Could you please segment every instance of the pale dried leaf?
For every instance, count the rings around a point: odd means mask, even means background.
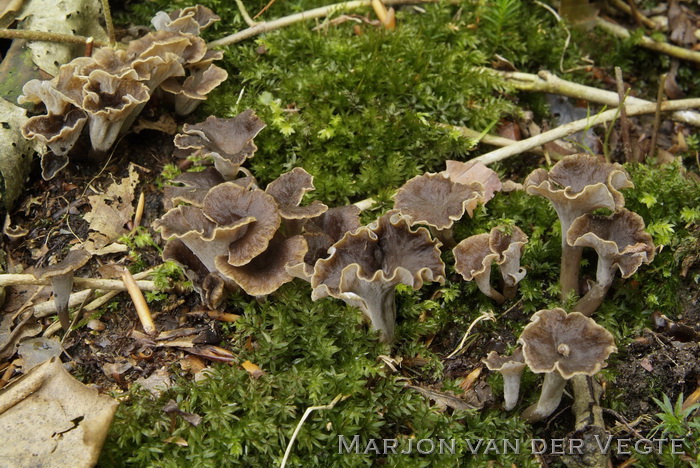
[[[23,361],[22,368],[25,373],[32,368],[54,357],[58,357],[62,352],[61,344],[59,340],[43,337],[38,337],[22,341],[18,349],[18,353]]]
[[[79,382],[68,373],[58,359],[54,358],[34,368],[0,394],[0,433],[4,435],[1,449],[3,466],[41,466],[46,468],[72,466],[94,466],[97,462],[99,454],[118,404],[115,400],[103,395]]]
[[[20,127],[27,120],[26,110],[12,104],[4,99],[0,99],[0,174],[4,182],[0,187],[0,203],[9,211],[16,200],[22,194],[25,180],[28,174],[32,157],[35,149],[42,149],[22,137]]]
[[[124,225],[133,218],[135,210],[133,205],[134,197],[134,190],[139,178],[132,164],[129,168],[129,175],[120,182],[113,182],[108,188],[104,194],[92,195],[88,197],[92,210],[83,217],[90,225],[90,230],[95,231],[98,235],[91,234],[88,239],[92,239],[98,249],[103,247],[128,232]]]

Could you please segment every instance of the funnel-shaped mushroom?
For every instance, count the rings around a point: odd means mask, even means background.
[[[522,346],[524,361],[534,373],[546,373],[538,403],[525,410],[522,416],[530,422],[536,422],[545,418],[553,413],[559,405],[567,381],[576,375],[594,375],[605,365],[605,361],[610,354],[617,351],[613,336],[593,320],[577,312],[567,313],[561,308],[537,311],[531,319],[531,323],[526,326],[518,341]]]
[[[300,234],[287,239],[279,233],[270,241],[267,250],[254,258],[246,264],[241,266],[233,266],[227,262],[227,256],[216,257],[216,266],[222,276],[234,282],[244,290],[247,294],[255,296],[262,296],[270,294],[278,289],[284,284],[295,278],[287,272],[286,267],[301,263],[307,251],[306,241]]]
[[[484,187],[480,182],[472,182],[465,184],[455,182],[443,174],[433,174],[429,173],[412,178],[401,187],[396,193],[394,207],[410,220],[411,225],[418,224],[425,224],[431,227],[431,231],[443,244],[454,247],[455,243],[452,232],[452,227],[455,221],[460,220],[466,211],[471,217],[478,202],[483,199]]]
[[[211,10],[201,5],[175,10],[168,14],[161,11],[157,13],[151,21],[152,24],[157,31],[167,31],[198,35],[202,29],[206,28],[215,22],[220,20],[219,16],[214,14]]]
[[[281,217],[286,221],[285,225],[287,229],[287,236],[294,235],[300,233],[303,224],[303,220],[318,217],[329,209],[326,205],[317,200],[313,201],[310,205],[300,206],[302,199],[307,192],[314,190],[313,180],[313,176],[302,168],[297,167],[290,171],[281,175],[267,186],[265,192],[271,195],[276,201],[278,205]]]
[[[181,149],[189,149],[202,150],[205,156],[211,156],[214,160],[215,167],[227,181],[237,178],[240,166],[246,159],[252,156],[257,149],[252,139],[266,126],[255,114],[252,110],[248,110],[230,119],[223,119],[211,116],[201,123],[193,125],[185,124],[183,128],[184,133],[175,136],[175,145]]]
[[[63,260],[54,265],[34,270],[33,275],[38,279],[50,279],[53,288],[54,298],[59,319],[61,325],[65,332],[69,330],[70,322],[68,308],[69,304],[69,300],[73,285],[74,272],[84,266],[91,259],[91,254],[84,250],[71,250]]]
[[[517,283],[524,278],[526,273],[524,269],[520,268],[520,260],[523,250],[528,238],[522,230],[516,226],[509,227],[499,226],[492,229],[489,234],[480,234],[472,236],[460,242],[453,250],[456,271],[467,281],[475,280],[476,284],[483,293],[500,304],[507,299],[513,299],[517,290]],[[500,293],[491,287],[490,280],[491,267],[494,261],[499,267],[504,286],[504,294]]]
[[[175,185],[169,185],[164,187],[163,192],[163,200],[164,208],[168,210],[181,203],[188,203],[188,204],[201,207],[203,204],[205,196],[212,187],[225,182],[224,178],[221,175],[216,169],[211,167],[199,172],[187,172],[180,175],[171,181],[173,183],[183,184],[181,186]]]
[[[192,67],[189,76],[182,81],[175,78],[170,78],[164,81],[160,86],[162,90],[175,95],[175,111],[177,115],[183,116],[192,113],[200,103],[207,99],[207,94],[227,79],[228,74],[224,69],[212,64],[207,64],[201,67]]]
[[[396,212],[389,212],[370,225],[347,234],[329,250],[331,257],[317,261],[311,281],[313,300],[331,296],[342,300],[348,304],[359,308],[371,322],[373,328],[380,331],[382,342],[391,342],[394,338],[396,307],[394,296],[395,286],[401,282],[417,290],[426,282],[444,282],[444,264],[440,258],[439,244],[432,240],[425,227],[412,232],[406,219]]]
[[[492,199],[496,192],[502,190],[502,184],[497,173],[483,164],[474,160],[465,162],[446,160],[446,170],[441,173],[447,176],[452,182],[468,185],[473,182],[478,182],[483,185],[484,191],[482,203],[485,203]]]
[[[523,357],[521,348],[519,348],[510,356],[501,356],[495,351],[490,352],[482,362],[487,366],[489,370],[498,372],[503,376],[504,386],[504,400],[505,402],[504,409],[508,411],[512,409],[516,406],[519,395],[519,391],[522,373],[526,366]]]
[[[615,270],[619,269],[623,278],[627,278],[636,272],[642,263],[650,263],[655,255],[655,249],[651,235],[644,230],[645,226],[642,218],[634,212],[624,209],[619,212],[607,217],[587,214],[576,219],[572,224],[567,234],[567,240],[569,244],[579,247],[590,247],[595,249],[598,254],[596,284],[573,306],[575,310],[587,316],[591,316],[602,302],[614,279]]]
[[[564,157],[548,172],[541,168],[534,171],[526,178],[524,185],[528,194],[540,195],[550,200],[560,220],[562,236],[562,260],[560,276],[562,298],[572,291],[578,294],[578,276],[582,251],[581,247],[569,245],[566,241],[566,236],[570,226],[577,217],[600,208],[607,208],[616,212],[624,206],[624,198],[618,190],[634,186],[629,177],[620,164],[606,163],[594,156],[581,154]]]

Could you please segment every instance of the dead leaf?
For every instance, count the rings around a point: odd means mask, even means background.
[[[0,323],[0,362],[14,355],[17,350],[17,346],[22,338],[31,337],[38,335],[42,331],[43,327],[34,319],[31,316],[14,326],[11,314],[4,314]]]
[[[12,209],[13,205],[24,189],[24,183],[29,171],[32,158],[34,151],[41,148],[23,137],[20,128],[27,119],[26,110],[12,104],[4,99],[0,99],[0,174],[3,178],[3,183],[0,189],[0,202],[8,212]]]
[[[250,374],[253,379],[257,379],[265,375],[265,373],[259,366],[247,360],[241,364],[244,369]]]
[[[134,382],[150,392],[155,398],[159,398],[161,396],[162,392],[168,389],[172,386],[172,380],[170,379],[170,375],[167,369],[163,367],[146,378],[141,377]]]
[[[89,227],[92,232],[87,239],[92,240],[95,250],[99,250],[128,232],[124,225],[132,219],[135,211],[133,204],[134,198],[134,190],[139,178],[132,164],[129,168],[129,176],[119,182],[113,182],[103,194],[92,195],[87,197],[93,209],[84,215],[84,220],[90,223]]]
[[[193,426],[197,426],[202,422],[202,417],[194,413],[191,413],[180,410],[175,400],[171,400],[163,407],[163,411],[167,414],[171,414],[179,415]]]
[[[19,346],[18,353],[22,359],[22,368],[24,373],[36,366],[54,357],[58,357],[62,352],[62,348],[61,344],[58,340],[44,337],[38,337],[23,341]]]
[[[234,362],[237,360],[237,356],[231,352],[221,347],[210,345],[202,345],[183,349],[184,351],[209,360],[220,362]]]
[[[653,367],[650,361],[647,357],[644,357],[640,362],[640,366],[646,370],[646,371],[651,372],[653,371]]]
[[[668,8],[668,23],[670,35],[669,37],[672,42],[684,46],[693,46],[697,41],[695,34],[695,28],[694,23],[691,19],[687,10],[680,4],[679,0],[670,0]]]
[[[169,443],[173,443],[180,446],[184,447],[188,447],[188,443],[184,438],[180,437],[170,437],[165,439],[164,438],[164,442]]]
[[[70,375],[56,357],[30,370],[28,374],[15,382],[0,394],[0,432],[3,436],[2,451],[2,464],[6,466],[35,466],[52,467],[75,466],[93,466],[97,463],[98,457],[118,404],[116,401],[79,382]]]
[[[457,397],[453,395],[411,385],[407,385],[407,387],[417,391],[426,397],[435,402],[438,407],[444,411],[447,407],[458,410],[468,410],[478,408],[475,406],[471,405]]]
[[[495,192],[500,191],[502,187],[498,174],[481,163],[476,161],[470,161],[466,163],[452,160],[446,160],[446,170],[442,172],[453,182],[467,185],[472,182],[480,182],[484,187],[484,197],[483,204],[493,198]]]
[[[172,115],[163,113],[156,121],[147,120],[143,117],[139,118],[136,124],[130,129],[137,134],[144,130],[153,130],[172,135],[177,134],[177,124]]]
[[[180,360],[180,365],[181,369],[192,374],[196,374],[206,368],[206,363],[202,359],[192,355],[188,355]]]
[[[478,367],[471,372],[459,383],[459,387],[466,392],[471,389],[474,383],[480,375],[483,367]]]

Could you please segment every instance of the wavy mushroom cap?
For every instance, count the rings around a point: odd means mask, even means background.
[[[258,188],[248,189],[234,182],[227,182],[213,187],[206,195],[202,208],[204,215],[219,225],[226,225],[248,217],[254,219],[244,234],[228,246],[228,263],[234,266],[241,266],[247,263],[267,249],[268,245],[280,226],[281,220],[276,203],[273,197]]]
[[[311,282],[314,289],[312,295],[315,299],[329,295],[337,297],[342,293],[351,292],[345,287],[353,281],[348,281],[350,276],[355,276],[364,281],[388,284],[394,286],[400,282],[418,290],[426,282],[444,282],[445,266],[441,259],[438,245],[430,236],[426,229],[422,228],[412,231],[406,218],[395,212],[389,212],[380,218],[377,222],[348,233],[332,247],[330,258],[319,260],[316,264]]]
[[[22,91],[23,95],[18,97],[17,102],[20,104],[30,103],[35,104],[43,103],[48,113],[56,115],[64,113],[71,104],[66,95],[59,91],[53,81],[33,79],[24,84]]]
[[[482,361],[490,371],[501,371],[517,373],[522,371],[526,366],[522,352],[522,348],[518,347],[512,355],[501,356],[495,351],[491,351]]]
[[[71,150],[77,141],[88,119],[87,114],[83,111],[79,109],[73,109],[68,112],[63,114],[52,114],[35,116],[28,119],[23,125],[21,130],[24,137],[28,139],[36,139],[49,147],[57,156],[64,156]]]
[[[205,156],[211,156],[214,160],[216,169],[228,180],[235,179],[243,162],[254,154],[257,148],[253,142],[254,138],[266,125],[255,115],[254,111],[249,109],[233,118],[227,119],[210,116],[203,122],[194,125],[184,124],[182,134],[175,135],[175,145],[181,149],[189,149],[202,150]]]
[[[478,202],[483,199],[484,187],[480,182],[471,182],[467,185],[456,183],[443,174],[432,174],[428,173],[414,177],[404,184],[397,192],[394,198],[394,207],[410,219],[411,224],[426,224],[440,230],[448,229],[467,212],[471,217]]]
[[[161,11],[157,12],[151,23],[157,31],[167,31],[198,35],[201,31],[220,19],[218,15],[214,14],[212,10],[201,5],[175,10],[168,14]]]
[[[228,73],[223,69],[213,64],[209,64],[202,67],[197,67],[191,70],[190,75],[182,82],[175,78],[170,78],[164,81],[160,85],[161,89],[167,92],[175,95],[175,110],[177,115],[186,115],[194,111],[201,102],[207,99],[207,94],[227,79]]]
[[[303,219],[316,218],[320,216],[329,209],[327,206],[319,201],[315,200],[310,205],[304,206],[299,206],[305,194],[310,191],[314,190],[313,180],[313,176],[302,168],[298,167],[290,171],[281,175],[267,186],[265,192],[272,196],[276,201],[279,207],[280,215],[285,219]]]
[[[168,210],[181,203],[185,203],[200,207],[202,206],[206,195],[211,188],[226,181],[215,168],[208,168],[199,172],[187,172],[180,175],[170,182],[183,185],[169,185],[164,187],[163,194],[163,200],[164,208]]]
[[[578,154],[565,157],[553,166],[549,172],[541,168],[534,171],[527,177],[524,183],[527,193],[538,195],[548,198],[553,205],[559,216],[560,220],[568,221],[567,225],[581,214],[594,211],[599,208],[607,208],[614,211],[621,209],[624,205],[624,197],[618,190],[633,187],[633,183],[622,166],[616,163],[607,163],[594,156],[583,154]]]
[[[490,276],[491,264],[499,258],[499,254],[491,249],[490,234],[484,233],[471,236],[461,241],[453,250],[455,261],[455,269],[467,282],[482,276]]]
[[[452,182],[468,185],[474,182],[481,183],[484,188],[483,203],[485,203],[492,199],[496,192],[501,190],[503,186],[497,173],[478,161],[473,161],[463,162],[451,160],[446,160],[446,170],[440,173],[446,175]]]
[[[570,245],[595,249],[599,256],[604,262],[612,267],[618,267],[623,278],[627,278],[636,272],[642,263],[650,263],[655,255],[655,248],[650,234],[646,232],[643,218],[635,213],[625,209],[608,216],[602,216],[587,214],[576,219],[572,224],[567,234],[567,241]]]
[[[299,235],[288,238],[278,234],[270,241],[267,249],[244,265],[240,266],[234,266],[228,263],[226,256],[218,257],[216,261],[216,267],[223,276],[239,285],[247,294],[255,296],[262,296],[270,294],[280,288],[283,284],[292,281],[294,277],[287,272],[286,268],[302,262],[307,250],[307,245],[305,239]]]
[[[577,312],[566,313],[561,307],[549,310],[540,310],[533,315],[531,322],[524,329],[518,341],[522,346],[524,360],[533,372],[538,373],[558,372],[564,379],[569,379],[576,375],[593,375],[605,366],[605,361],[611,353],[617,351],[612,334],[593,320]]]

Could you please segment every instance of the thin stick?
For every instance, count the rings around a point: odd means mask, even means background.
[[[468,337],[475,325],[479,322],[483,320],[487,320],[496,321],[495,316],[492,311],[488,311],[490,312],[483,313],[472,322],[465,333],[460,343],[456,349],[452,353],[445,358],[447,359],[451,358],[455,355],[461,351]]]
[[[141,291],[138,286],[134,278],[128,270],[125,268],[122,274],[122,279],[133,302],[139,319],[146,334],[151,335],[156,333],[156,328],[151,315],[150,310]]]
[[[615,67],[615,71],[620,110],[620,120],[623,144],[623,148],[625,156],[625,161],[630,162],[630,158],[632,153],[630,141],[629,126],[629,122],[627,118],[626,109],[624,105],[627,94],[624,89],[624,83],[621,68],[619,67]]]
[[[252,19],[251,18],[248,13],[247,10],[242,2],[242,0],[235,0],[236,3],[240,13],[242,17],[248,26],[252,27],[256,25],[257,23]]]
[[[655,114],[653,128],[652,137],[650,145],[650,152],[649,156],[654,156],[657,152],[656,144],[661,120],[661,107],[665,94],[665,86],[666,80],[668,75],[665,73],[661,75],[657,92],[657,105],[655,110]]]
[[[112,47],[116,43],[116,39],[114,27],[112,18],[111,11],[108,0],[102,0],[103,11],[107,32],[110,44]]]
[[[544,92],[563,95],[576,99],[581,99],[613,107],[619,106],[619,99],[617,93],[579,84],[562,79],[547,71],[540,71],[537,75],[519,72],[511,72],[499,71],[488,68],[481,68],[482,71],[500,76],[509,84],[520,90]],[[700,127],[700,113],[686,110],[675,112],[670,116],[675,120]],[[625,101],[627,105],[640,104],[647,104],[652,102],[635,97],[628,96]]]
[[[488,134],[481,134],[483,133],[466,127],[457,126],[441,123],[436,123],[436,125],[452,130],[459,131],[464,137],[473,139],[474,140],[478,140],[478,143],[483,143],[489,145],[500,147],[505,147],[517,143],[517,140],[506,138]],[[545,152],[540,148],[533,148],[531,152],[542,155]]]
[[[114,280],[97,278],[74,278],[74,286],[78,288],[85,289],[117,290],[122,291],[127,290],[122,281],[118,280]],[[0,287],[5,286],[32,285],[51,285],[51,279],[38,279],[30,274],[0,274]],[[137,284],[140,289],[148,291],[156,291],[158,289],[153,281],[138,281]]]
[[[295,429],[285,451],[285,453],[281,463],[280,468],[284,468],[291,453],[292,447],[295,440],[302,426],[305,421],[313,411],[331,409],[343,398],[343,394],[338,394],[332,401],[330,404],[321,406],[314,406],[307,408],[304,414]]]
[[[144,192],[141,192],[139,198],[135,212],[133,223],[132,233],[136,231],[141,222],[144,210],[145,204],[145,196]]]
[[[251,19],[255,20],[256,19],[260,16],[266,11],[274,4],[276,0],[271,0]]]
[[[627,3],[621,0],[612,0],[612,5],[616,8],[620,10],[633,17],[639,26],[643,25],[653,30],[658,29],[658,25],[653,21],[640,13],[636,5],[633,0],[627,0]]]
[[[57,33],[29,30],[7,29],[0,29],[0,38],[7,39],[24,39],[30,41],[40,41],[66,43],[78,44],[87,46],[87,44],[90,38],[77,35],[69,35]],[[101,41],[93,40],[93,45],[100,47],[108,45]]]
[[[638,42],[641,46],[651,50],[692,62],[700,63],[700,53],[670,44],[656,41],[648,37],[643,35]],[[619,38],[626,39],[630,37],[629,31],[623,27],[600,18],[596,18],[596,26]]]
[[[529,150],[533,148],[583,130],[590,127],[608,122],[616,118],[619,113],[619,109],[612,109],[587,118],[571,122],[533,137],[520,141],[514,144],[483,155],[473,159],[487,165]],[[670,111],[700,107],[700,98],[666,101],[659,105],[661,111]],[[650,103],[631,106],[627,106],[627,116],[655,113],[658,104]]]
[[[209,48],[234,44],[261,34],[282,28],[306,20],[320,18],[328,16],[338,11],[345,11],[370,6],[372,0],[354,0],[346,2],[334,4],[298,13],[270,21],[261,22],[249,28],[211,42],[207,44]],[[434,3],[441,0],[384,0],[385,5]]]

